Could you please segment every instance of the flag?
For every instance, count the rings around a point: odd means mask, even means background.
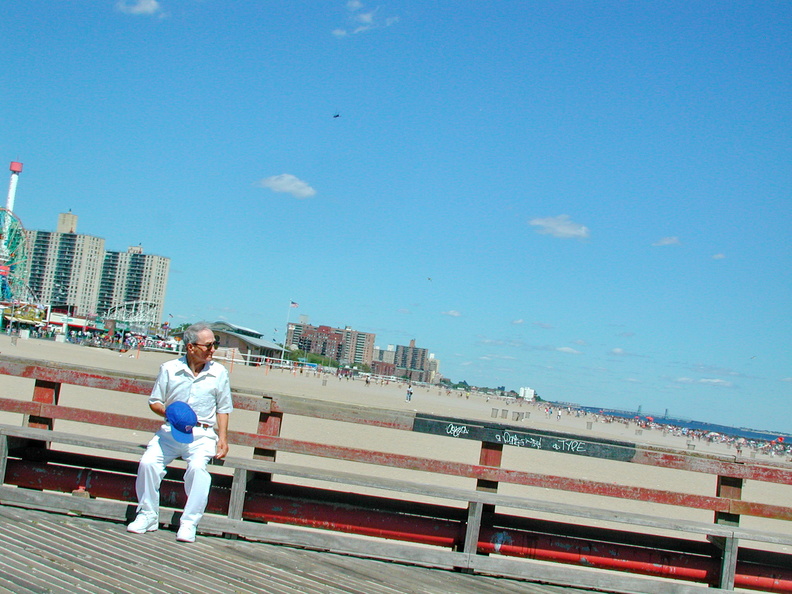
[[[299,307],[298,303],[293,301],[290,302],[290,307],[296,308]]]

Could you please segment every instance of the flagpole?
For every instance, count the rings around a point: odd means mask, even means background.
[[[282,364],[285,364],[285,348],[288,335],[290,312],[292,308],[298,307],[297,303],[291,300],[287,312],[286,324],[284,333],[284,337],[282,347],[282,354],[281,358]]]

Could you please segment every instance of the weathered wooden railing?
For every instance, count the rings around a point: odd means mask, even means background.
[[[230,431],[230,443],[253,448],[252,459],[229,457],[216,472],[202,531],[443,567],[623,592],[694,592],[706,587],[730,590],[736,587],[775,592],[792,592],[792,556],[782,550],[792,544],[792,507],[742,499],[744,480],[792,486],[792,465],[649,446],[507,425],[333,403],[291,396],[237,391],[234,396],[236,410],[258,413],[257,433]],[[21,426],[0,425],[0,502],[82,513],[124,521],[133,517],[135,463],[128,455],[142,453],[143,444],[92,436],[91,425],[154,432],[161,424],[155,419],[60,405],[61,386],[68,385],[142,395],[149,394],[154,379],[70,365],[7,357],[0,360],[0,375],[30,378],[34,382],[32,400],[0,398],[0,411],[23,414]],[[504,447],[534,448],[607,460],[629,471],[631,463],[716,477],[716,494],[706,495],[557,476],[501,467]],[[433,435],[435,439],[465,439],[480,442],[479,459],[475,464],[286,438],[280,435],[285,414]],[[475,478],[476,490],[447,487],[420,480],[399,480],[278,462],[279,451],[429,473],[417,476]],[[567,491],[713,512],[714,524],[665,516],[617,512],[590,506],[555,503],[553,493]],[[171,468],[162,486],[163,524],[176,524],[184,498],[179,467]],[[497,493],[500,483],[543,488],[543,499]],[[740,528],[740,516],[773,519],[773,531]],[[60,421],[83,422],[81,434],[56,430]],[[764,550],[745,547],[746,542],[763,543]],[[69,452],[76,447],[89,449],[90,454]],[[373,542],[345,535],[377,537]],[[531,560],[559,562],[552,565]]]

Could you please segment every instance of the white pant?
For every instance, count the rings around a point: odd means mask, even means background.
[[[213,429],[193,428],[194,439],[192,443],[184,444],[172,439],[169,425],[163,425],[149,443],[140,461],[136,483],[136,489],[138,501],[138,511],[158,517],[160,502],[160,484],[166,473],[166,466],[179,456],[188,463],[184,476],[187,499],[181,519],[182,524],[197,525],[205,510],[211,485],[211,476],[206,468],[209,461],[216,453],[217,437]]]

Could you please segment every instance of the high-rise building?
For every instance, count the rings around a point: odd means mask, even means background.
[[[126,306],[142,313],[140,308],[144,308],[155,323],[162,319],[165,296],[169,271],[170,259],[162,256],[144,254],[141,246],[132,246],[125,252],[106,251],[100,285],[97,310],[102,316],[114,310]]]
[[[27,282],[31,290],[38,298],[40,302],[67,309],[74,315],[84,316],[96,313],[99,289],[104,253],[105,240],[98,237],[76,234],[76,216],[69,214],[60,215],[57,232],[39,231],[26,231],[30,261],[30,274]]]
[[[286,340],[287,346],[295,345],[301,350],[310,353],[328,357],[346,365],[362,364],[370,366],[372,362],[375,334],[360,332],[347,327],[342,329],[325,326],[314,326],[302,323],[293,323],[288,325]]]
[[[151,325],[158,325],[162,318],[170,262],[169,258],[145,254],[140,246],[132,247],[126,252],[106,252],[105,239],[77,233],[78,216],[69,212],[59,214],[57,231],[26,231],[30,258],[29,286],[40,302],[65,310],[75,316],[104,316],[113,310],[123,309],[124,305],[131,305],[124,313],[145,311],[144,319]]]
[[[434,354],[430,352],[427,362],[427,377],[426,381],[432,384],[439,383],[442,378],[440,371],[440,361],[436,359]]]
[[[397,345],[395,351],[394,362],[396,367],[397,375],[401,377],[406,377],[412,381],[417,381],[426,382],[430,380],[430,376],[429,369],[427,365],[428,357],[428,350],[424,348],[419,348],[415,346],[415,339],[410,341],[409,346]]]

